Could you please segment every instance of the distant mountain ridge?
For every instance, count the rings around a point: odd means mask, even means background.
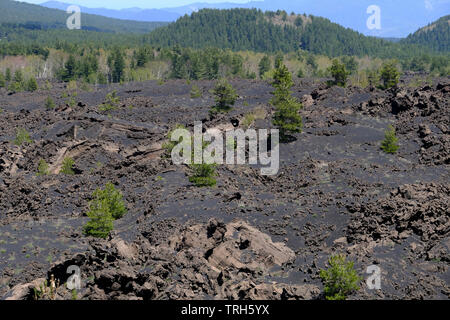
[[[159,9],[145,9],[135,8],[119,10],[113,10],[101,8],[82,8],[83,12],[96,14],[116,18],[143,21],[161,21],[172,22],[186,14],[190,14],[203,8],[218,9],[245,8],[255,8],[267,11],[285,10],[289,13],[294,12],[298,14],[310,14],[327,18],[334,22],[357,31],[366,35],[388,38],[403,38],[444,15],[450,13],[450,0],[413,0],[403,1],[381,0],[347,0],[343,1],[331,0],[265,0],[263,1],[254,1],[242,4],[225,2],[212,4],[199,2],[180,7]],[[380,30],[369,30],[366,25],[369,15],[366,11],[369,6],[375,4],[381,8],[381,19],[382,25]],[[68,4],[61,5],[56,1],[50,1],[41,5],[60,9],[67,8]]]
[[[420,29],[413,34],[410,35],[404,40],[401,42],[426,46],[436,51],[445,52],[450,52],[450,15],[447,15],[432,23]]]
[[[167,10],[153,9],[129,8],[128,9],[116,10],[104,8],[91,8],[80,6],[81,12],[83,13],[99,15],[112,18],[118,19],[131,20],[145,22],[152,22],[156,21],[165,22],[173,22],[183,15],[174,12],[166,11]],[[40,5],[42,6],[53,9],[66,10],[71,4],[56,1],[48,1]]]
[[[58,29],[63,29],[67,30],[66,21],[69,16],[66,12],[66,6],[63,11],[32,4],[10,0],[0,0],[0,26],[11,28],[19,28],[33,30]],[[147,33],[158,27],[168,24],[163,22],[151,22],[133,21],[110,18],[98,15],[86,14],[81,14],[81,26],[83,30],[87,30],[110,33]]]

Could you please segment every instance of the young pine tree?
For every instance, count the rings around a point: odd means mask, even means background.
[[[344,64],[339,62],[336,58],[332,61],[332,65],[329,70],[331,74],[334,78],[334,84],[339,85],[337,86],[345,87],[347,80],[347,79],[350,74],[349,71],[348,73]]]
[[[388,62],[383,65],[383,66],[380,73],[381,81],[382,79],[384,89],[387,89],[393,87],[398,84],[400,76],[400,73],[397,68],[395,62]]]
[[[302,105],[296,98],[292,97],[290,90],[294,84],[292,80],[292,75],[284,64],[281,64],[275,71],[272,85],[275,89],[273,98],[270,103],[275,107],[275,114],[273,118],[273,124],[278,127],[282,138],[285,138],[288,132],[301,132],[303,125],[301,116],[299,115],[299,111],[302,107]]]
[[[385,138],[381,144],[381,148],[385,153],[389,153],[392,154],[396,153],[399,148],[398,144],[398,139],[396,136],[395,128],[393,126],[389,126],[388,130],[386,130],[385,134]]]
[[[213,95],[214,93],[216,105],[212,109],[213,112],[225,112],[230,111],[236,100],[238,96],[236,92],[230,83],[225,79],[218,82],[213,90]]]
[[[269,57],[270,56],[265,55],[261,60],[259,64],[259,74],[261,79],[265,73],[269,71],[272,67],[271,61]]]
[[[33,92],[37,90],[38,88],[38,84],[35,77],[30,77],[26,83],[26,90],[30,92]]]
[[[108,183],[103,190],[98,188],[93,194],[93,199],[89,204],[89,211],[87,215],[90,219],[84,227],[84,235],[102,238],[107,237],[114,228],[113,221],[121,218],[127,211],[122,194],[116,189],[112,183]]]

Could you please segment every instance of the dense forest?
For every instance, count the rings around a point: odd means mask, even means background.
[[[272,12],[264,12],[254,9],[239,9],[223,10],[205,9],[188,16],[184,16],[176,22],[153,31],[147,38],[149,43],[162,46],[172,46],[176,44],[184,47],[201,48],[212,46],[225,49],[238,50],[250,50],[258,52],[292,52],[300,49],[305,50],[318,54],[324,54],[330,56],[339,56],[343,55],[360,56],[366,55],[383,58],[397,58],[401,59],[429,52],[427,48],[405,43],[400,44],[373,37],[367,37],[351,29],[347,29],[324,18],[304,15],[288,14],[284,11]]]
[[[415,44],[426,46],[434,50],[442,52],[450,52],[450,14],[441,18],[437,22],[432,23],[425,27],[410,35],[403,41],[404,43]]]

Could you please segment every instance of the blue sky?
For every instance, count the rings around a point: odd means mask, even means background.
[[[239,3],[246,3],[250,1],[246,0],[129,0],[125,1],[121,0],[107,0],[109,1],[101,0],[58,0],[61,2],[75,4],[91,8],[96,8],[103,7],[113,9],[117,9],[134,7],[147,8],[164,8],[181,6],[186,5],[197,2],[208,3],[218,3],[222,2]],[[31,3],[38,4],[46,2],[51,0],[22,0],[20,1]]]

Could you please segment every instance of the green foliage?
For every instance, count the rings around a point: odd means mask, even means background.
[[[221,79],[223,80],[218,81],[213,91],[213,94],[215,98],[216,105],[212,109],[213,112],[226,112],[230,110],[235,103],[238,96],[236,92],[230,83],[225,79]]]
[[[69,157],[65,157],[62,163],[62,167],[60,171],[60,173],[61,173],[68,175],[74,175],[75,173],[73,169],[73,167],[75,163],[73,159]]]
[[[38,169],[38,173],[37,171],[36,175],[39,176],[49,175],[49,166],[45,160],[43,159],[42,158],[39,162]]]
[[[124,80],[124,76],[125,62],[124,55],[120,49],[116,48],[113,52],[108,58],[108,65],[111,71],[112,82],[117,83],[119,83]]]
[[[6,86],[6,82],[5,77],[1,72],[0,75],[0,88],[4,88]]]
[[[117,108],[119,105],[120,99],[117,95],[116,89],[106,95],[105,102],[99,106],[99,111],[104,112],[108,112],[117,109]]]
[[[265,55],[260,61],[259,66],[259,74],[261,79],[265,73],[271,70],[272,66],[271,60],[270,60],[269,56]]]
[[[202,92],[200,88],[196,85],[194,84],[191,89],[190,94],[190,95],[192,99],[201,98],[202,96]]]
[[[385,153],[389,153],[392,154],[396,153],[399,148],[398,144],[398,139],[396,136],[395,128],[393,126],[389,126],[388,130],[385,131],[385,138],[382,142],[381,144],[381,148]]]
[[[432,49],[436,51],[445,52],[450,52],[449,29],[449,25],[450,15],[445,16],[412,34],[402,41],[402,43],[422,45]]]
[[[93,199],[89,204],[89,210],[87,215],[90,219],[84,227],[84,235],[102,238],[106,238],[114,228],[113,221],[119,219],[128,212],[124,203],[122,194],[116,189],[112,183],[107,183],[104,189],[97,189],[93,194]]]
[[[359,66],[357,61],[354,56],[344,56],[340,58],[342,62],[345,66],[346,71],[347,70],[349,74],[353,74],[357,71]]]
[[[7,68],[5,72],[5,79],[7,82],[11,81],[12,77],[11,69],[9,68]]]
[[[324,285],[324,292],[327,300],[345,300],[347,296],[354,291],[359,290],[359,283],[362,279],[358,275],[354,267],[354,263],[346,260],[344,256],[340,255],[336,255],[329,258],[328,263],[330,267],[326,270],[320,270],[320,276]]]
[[[303,125],[301,116],[298,114],[300,109],[302,108],[302,104],[293,97],[290,90],[294,84],[292,80],[292,75],[284,64],[282,64],[275,70],[274,80],[271,85],[275,88],[274,95],[270,103],[276,108],[273,120],[273,124],[278,127],[282,138],[285,137],[287,132],[301,132]]]
[[[384,63],[382,68],[380,72],[380,76],[381,80],[383,83],[383,88],[387,89],[395,86],[398,84],[400,76],[400,72],[398,70],[395,62],[391,61],[392,62],[388,62]]]
[[[115,188],[115,186],[111,183],[107,183],[103,190],[97,189],[93,194],[94,202],[106,200],[109,206],[109,210],[112,216],[116,220],[122,218],[127,212],[123,199],[121,192]]]
[[[214,177],[215,175],[216,177],[216,165],[214,164],[208,164],[202,163],[204,164],[193,164],[192,163],[191,168],[193,171],[192,175],[189,177],[189,181],[198,187],[210,187],[216,185],[216,181]]]
[[[337,86],[345,87],[346,85],[347,79],[350,74],[350,73],[346,71],[346,69],[345,65],[340,63],[337,59],[332,60],[332,65],[329,70],[329,71],[334,78],[334,84],[339,85]]]
[[[100,238],[107,238],[110,233],[114,228],[114,220],[110,211],[109,205],[106,199],[99,201],[95,201],[90,204],[90,209],[87,215],[90,219],[86,224],[83,229],[84,235]]]
[[[305,77],[305,73],[303,69],[301,68],[300,68],[297,74],[298,79],[299,78],[303,78]]]
[[[205,48],[210,47],[243,51],[252,51],[268,53],[274,53],[280,51],[285,53],[298,51],[300,49],[316,54],[320,54],[334,57],[346,55],[353,56],[368,56],[384,58],[404,58],[415,54],[431,51],[428,49],[407,43],[395,43],[381,39],[365,36],[358,32],[343,27],[325,18],[308,15],[308,23],[301,22],[301,18],[296,21],[297,25],[282,25],[274,22],[287,17],[281,10],[277,13],[252,9],[231,9],[227,10],[203,9],[189,16],[185,15],[172,24],[155,30],[146,38],[147,42],[164,47],[169,47],[175,44],[188,48]]]
[[[35,77],[30,77],[26,83],[25,86],[27,91],[32,92],[36,91],[38,88],[38,84]]]
[[[53,100],[50,96],[48,96],[45,103],[45,106],[47,110],[50,110],[55,108],[55,104]]]
[[[25,129],[21,128],[20,127],[17,131],[15,140],[13,141],[15,145],[20,146],[25,143],[32,143],[32,141],[30,135]]]
[[[51,9],[40,6],[22,2],[10,1],[0,1],[0,24],[4,24],[8,25],[13,24],[20,27],[23,30],[36,33],[43,33],[51,31],[54,29],[61,29],[66,30],[68,35],[80,33],[86,37],[86,35],[98,33],[117,34],[118,41],[126,33],[140,33],[145,34],[156,28],[168,24],[163,22],[142,22],[125,20],[109,18],[85,13],[82,14],[82,24],[83,30],[67,30],[66,23],[68,16],[65,11]],[[93,30],[88,33],[86,30]]]

